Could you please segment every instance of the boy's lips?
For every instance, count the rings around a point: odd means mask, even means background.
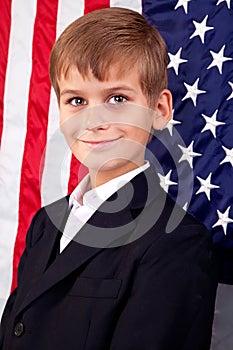
[[[98,148],[107,147],[112,145],[118,141],[121,137],[117,137],[119,138],[116,138],[108,140],[93,141],[89,140],[78,140],[80,141],[88,146],[88,147],[93,148]]]

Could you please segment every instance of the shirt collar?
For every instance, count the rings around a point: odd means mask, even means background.
[[[110,196],[116,192],[127,183],[140,173],[145,171],[151,164],[147,161],[143,165],[133,170],[115,178],[91,190],[90,181],[90,177],[88,173],[81,181],[71,194],[70,196],[69,203],[70,207],[78,207],[82,205],[86,206],[92,209],[97,210],[103,202],[107,200]]]

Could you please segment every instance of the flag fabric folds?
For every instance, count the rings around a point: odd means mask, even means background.
[[[169,59],[168,69],[169,73],[169,86],[173,94],[174,103],[173,120],[167,127],[165,138],[177,131],[184,144],[180,144],[179,140],[175,136],[173,142],[177,141],[178,147],[175,160],[177,165],[188,164],[193,170],[193,184],[191,201],[182,205],[188,205],[188,211],[193,214],[211,230],[214,242],[219,246],[223,247],[226,258],[222,279],[226,282],[233,283],[233,266],[228,259],[230,258],[233,240],[233,194],[231,190],[233,178],[233,118],[233,30],[232,11],[233,5],[231,1],[169,1],[149,1],[145,0],[143,9],[146,17],[159,29],[167,43]],[[161,181],[168,184],[168,189],[174,197],[180,182],[177,174],[166,153],[159,150],[159,145],[155,142],[150,146],[154,153],[158,152],[160,163],[164,164],[164,172],[161,177]],[[186,185],[185,192],[189,190]]]

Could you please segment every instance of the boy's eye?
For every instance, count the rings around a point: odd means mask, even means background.
[[[72,98],[68,100],[68,103],[72,105],[73,106],[77,107],[78,106],[86,105],[87,104],[85,100],[81,97],[74,97],[76,98]]]
[[[116,95],[112,97],[111,97],[108,102],[112,104],[121,104],[126,102],[127,100],[128,99],[121,95]]]

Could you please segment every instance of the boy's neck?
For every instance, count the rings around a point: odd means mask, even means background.
[[[140,164],[131,163],[124,164],[120,169],[119,167],[115,169],[106,170],[100,171],[102,170],[96,171],[92,169],[89,169],[90,178],[91,186],[92,189],[101,185],[117,177],[127,173],[143,165],[145,161],[141,161],[143,162]]]

